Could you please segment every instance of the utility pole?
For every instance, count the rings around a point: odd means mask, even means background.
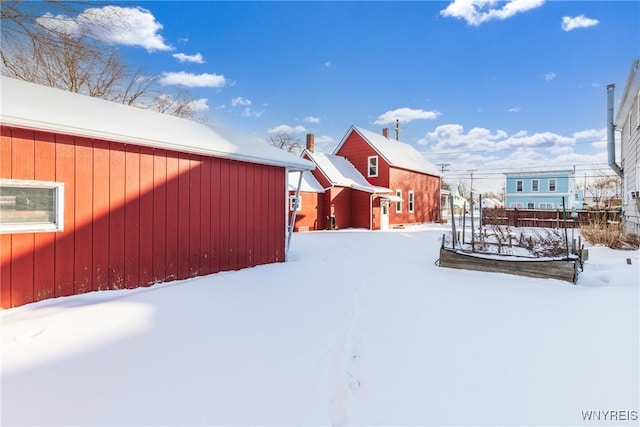
[[[443,174],[449,169],[447,168],[451,165],[448,163],[440,163],[436,165],[441,167],[441,176],[445,175]]]
[[[473,191],[473,175],[476,170],[468,170],[468,171],[470,174],[470,192],[472,195]]]
[[[443,219],[442,210],[442,184],[443,180],[442,179],[444,175],[445,172],[450,164],[448,163],[439,163],[441,164],[436,164],[441,167],[440,189],[440,198],[439,196],[440,202],[440,222],[442,223]],[[451,200],[453,200],[453,195],[450,194]],[[445,210],[446,208],[446,203],[445,205]],[[453,210],[452,213],[453,215]]]
[[[399,136],[400,130],[399,123],[399,119],[396,119],[395,134],[396,132],[396,141],[399,141]]]

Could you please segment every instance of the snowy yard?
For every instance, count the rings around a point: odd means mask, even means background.
[[[94,293],[46,301],[0,312],[2,330],[1,425],[183,425],[601,425],[638,425],[638,420],[620,420],[638,415],[640,375],[639,251],[614,251],[600,247],[590,248],[590,257],[575,286],[565,282],[441,268],[435,265],[444,228],[435,225],[380,233],[354,230],[294,234],[289,262],[133,290]],[[583,421],[584,411],[618,411],[618,421]]]

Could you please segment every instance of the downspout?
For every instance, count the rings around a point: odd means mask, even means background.
[[[303,171],[300,171],[298,182],[295,195],[295,200],[291,217],[291,221],[288,225],[288,230],[287,243],[285,251],[285,262],[288,258],[292,235],[294,229],[297,211],[300,195],[301,185],[302,181]],[[288,183],[286,188],[287,188],[286,194],[288,195]],[[287,202],[288,202],[288,197],[286,198]]]
[[[609,167],[621,178],[623,177],[623,172],[620,166],[615,162],[615,136],[614,113],[614,94],[615,84],[609,84],[607,87],[607,141],[608,163]]]

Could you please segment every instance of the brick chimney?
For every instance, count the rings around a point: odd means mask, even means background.
[[[389,128],[383,128],[382,131],[383,136],[388,139],[389,139]]]
[[[314,141],[314,134],[309,133],[309,134],[306,135],[306,149],[313,154],[315,146]]]

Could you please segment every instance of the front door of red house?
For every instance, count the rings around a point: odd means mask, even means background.
[[[389,200],[387,199],[381,199],[380,202],[380,230],[388,230],[389,228]]]

